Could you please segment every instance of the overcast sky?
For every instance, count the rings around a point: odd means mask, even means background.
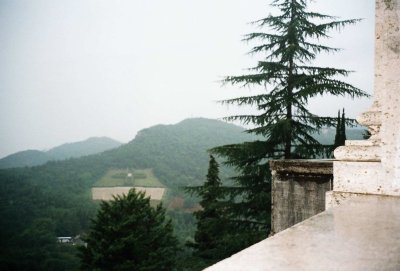
[[[228,108],[217,103],[221,99],[253,94],[255,90],[226,86],[222,87],[219,81],[226,75],[239,75],[257,62],[257,56],[246,55],[252,46],[240,41],[244,34],[258,30],[248,23],[266,16],[273,11],[265,0],[26,0],[0,0],[0,157],[26,149],[47,149],[63,143],[78,141],[94,136],[107,136],[123,142],[131,140],[139,130],[158,124],[173,124],[190,117],[220,118],[239,112],[233,105]],[[359,25],[348,27],[339,34],[333,33],[325,44],[345,49],[337,55],[321,56],[317,64],[344,68],[356,71],[347,81],[371,93],[373,88],[374,0],[318,0],[311,3],[310,9],[345,18],[365,18]],[[355,117],[372,103],[368,99],[352,101],[328,97],[323,97],[310,102],[309,108],[315,113],[325,115],[336,115],[337,110],[344,105],[348,116]]]

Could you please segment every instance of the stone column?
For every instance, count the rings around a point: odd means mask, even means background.
[[[369,111],[362,113],[358,120],[362,125],[367,126],[372,135],[370,139],[365,141],[346,141],[345,146],[337,148],[334,153],[336,160],[334,164],[334,179],[333,192],[327,194],[327,201],[330,206],[337,204],[345,198],[359,194],[376,194],[400,196],[400,30],[400,0],[376,0],[375,52],[375,68],[374,101],[373,105]]]
[[[379,37],[379,45],[377,39],[377,46],[379,50],[376,55],[380,63],[381,75],[379,79],[380,86],[383,90],[384,95],[380,98],[382,101],[382,119],[381,134],[382,148],[381,152],[382,156],[382,164],[385,180],[390,181],[392,185],[392,189],[396,194],[400,195],[400,107],[400,0],[386,0],[382,1],[377,1],[382,14],[381,21],[383,21],[383,27]]]

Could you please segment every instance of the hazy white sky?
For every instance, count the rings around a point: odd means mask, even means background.
[[[189,117],[221,118],[239,111],[234,107],[226,107],[216,103],[217,100],[252,94],[251,90],[221,85],[218,81],[225,75],[238,75],[256,63],[258,57],[246,55],[251,46],[240,41],[243,35],[257,29],[247,23],[266,16],[272,12],[268,0],[0,0],[0,157],[26,149],[46,149],[63,143],[83,140],[92,136],[108,136],[123,142],[131,141],[138,130],[157,124],[172,124]],[[318,64],[344,68],[357,71],[347,81],[371,93],[373,88],[374,0],[317,0],[311,2],[310,9],[345,18],[365,18],[359,25],[348,27],[338,35],[332,32],[332,39],[324,43],[344,49],[340,54],[321,56]],[[345,106],[349,117],[354,117],[368,107],[371,102],[367,99],[354,101],[328,97],[323,97],[310,102],[310,109],[317,114],[335,115],[338,109]]]

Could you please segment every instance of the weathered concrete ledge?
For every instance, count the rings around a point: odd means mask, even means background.
[[[333,160],[329,159],[318,159],[320,160],[312,159],[297,159],[295,160],[273,160],[269,162],[270,167],[272,172],[283,173],[288,173],[288,174],[292,173],[297,175],[303,173],[308,175],[311,174],[316,174],[320,175],[322,174],[329,175],[333,175],[333,170],[332,166]]]
[[[271,233],[272,235],[298,223],[325,210],[325,196],[326,192],[332,190],[333,170],[333,160],[275,160],[270,162],[270,167],[272,174],[272,222]]]
[[[263,271],[272,270],[276,271],[291,270],[361,270],[365,271],[400,270],[400,197],[361,195],[355,198],[348,199],[345,204],[332,208],[256,244],[204,270],[207,271]]]

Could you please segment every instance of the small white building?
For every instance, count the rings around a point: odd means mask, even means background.
[[[57,237],[57,242],[60,243],[71,243],[73,242],[73,238],[71,237]]]

